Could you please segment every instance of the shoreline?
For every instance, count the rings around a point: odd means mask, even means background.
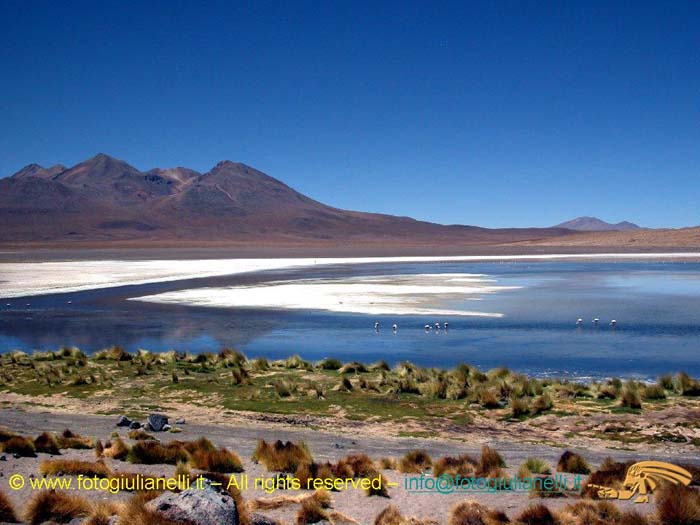
[[[127,260],[112,259],[104,260],[41,261],[23,262],[0,262],[0,270],[2,277],[1,299],[84,291],[124,286],[171,282],[200,278],[230,276],[263,271],[326,267],[336,265],[466,262],[516,262],[560,261],[651,260],[700,260],[700,253],[690,252],[662,252],[658,253],[637,252],[633,253],[592,253],[560,254],[428,256],[298,258],[247,258],[171,260],[167,259]],[[52,271],[49,281],[41,281],[38,276]],[[186,263],[194,267],[186,270],[181,267]],[[77,284],[63,285],[55,283],[71,282]],[[141,277],[133,276],[140,271]]]

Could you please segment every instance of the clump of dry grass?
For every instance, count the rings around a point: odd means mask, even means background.
[[[4,443],[13,437],[15,437],[19,435],[15,432],[7,429],[0,429],[0,443]]]
[[[583,485],[581,495],[596,499],[598,496],[598,489],[590,485],[596,485],[610,487],[614,488],[618,487],[623,480],[629,467],[635,462],[631,461],[622,463],[615,462],[608,457],[601,465],[599,469],[595,471],[591,474]]]
[[[239,456],[233,452],[223,448],[219,450],[196,450],[192,455],[192,463],[195,468],[208,471],[222,473],[238,473],[243,472],[243,468],[241,460]]]
[[[642,408],[642,404],[640,396],[638,390],[627,386],[623,389],[620,401],[620,405],[625,408],[633,409],[637,410]]]
[[[368,372],[366,366],[362,363],[354,361],[354,362],[347,363],[338,369],[338,373],[343,374],[348,374],[350,373],[355,374],[360,373],[364,373]]]
[[[76,518],[85,517],[91,512],[91,506],[84,498],[69,495],[63,492],[42,491],[31,496],[25,511],[25,520],[31,525],[38,525],[48,521],[52,521],[60,523],[66,523]]]
[[[34,444],[36,451],[53,455],[60,455],[60,444],[55,434],[48,432],[44,432],[34,439]]]
[[[30,439],[22,436],[14,436],[8,439],[2,446],[3,453],[4,452],[12,454],[17,454],[23,457],[36,457],[34,442]]]
[[[529,506],[520,513],[517,518],[518,523],[525,525],[556,525],[557,522],[555,517],[551,512],[548,507],[542,504],[535,504]]]
[[[338,462],[339,465],[338,470],[342,470],[342,464],[347,465],[353,477],[364,477],[368,475],[368,473],[376,471],[373,461],[365,454],[353,454],[345,457]]]
[[[392,457],[384,457],[379,460],[380,467],[385,470],[397,470],[398,466],[398,463],[396,459]]]
[[[467,501],[456,504],[451,510],[448,525],[497,525],[509,522],[506,516],[502,513],[491,509],[474,501]]]
[[[666,484],[655,493],[657,512],[657,517],[661,525],[674,525],[678,524],[689,525],[700,525],[700,493],[690,488],[683,486]]]
[[[114,459],[119,460],[125,460],[129,453],[129,448],[124,442],[121,438],[117,437],[112,440],[107,442],[104,448],[103,453],[105,457]]]
[[[110,470],[103,461],[90,462],[72,459],[60,459],[43,461],[39,464],[39,472],[44,475],[83,475],[93,477],[108,478],[111,474]]]
[[[181,461],[189,461],[189,454],[183,447],[181,443],[174,442],[164,445],[156,441],[148,440],[136,442],[129,451],[126,460],[132,463],[149,464],[170,464],[174,465]]]
[[[94,441],[90,438],[84,437],[66,428],[58,438],[59,446],[62,449],[92,449],[94,446]]]
[[[118,525],[182,525],[182,523],[170,521],[166,519],[160,514],[145,507],[145,504],[159,495],[157,491],[150,492],[138,493],[128,500],[119,514]]]
[[[421,473],[432,466],[432,460],[429,454],[422,450],[415,450],[406,453],[399,462],[399,471],[403,473]]]
[[[473,475],[475,474],[478,461],[468,454],[464,454],[456,457],[446,456],[441,458],[434,464],[434,476],[438,477],[444,474],[455,476],[459,475],[463,477]]]
[[[506,467],[505,461],[498,452],[485,444],[482,448],[480,457],[477,466],[477,475],[482,476],[495,477],[488,474],[502,468]]]
[[[134,357],[122,348],[118,346],[113,346],[113,347],[99,351],[93,354],[93,359],[97,361],[109,360],[112,361],[131,361]]]
[[[261,463],[270,471],[294,473],[301,463],[312,463],[312,457],[305,444],[302,442],[295,444],[289,441],[283,442],[279,440],[272,444],[269,443],[264,440],[260,440],[252,456],[253,460]]]
[[[614,504],[608,501],[590,502],[592,501],[580,501],[573,504],[569,504],[558,512],[557,516],[560,523],[570,525],[606,525],[613,524],[617,525],[623,523],[623,514]],[[629,520],[632,516],[629,516],[625,519]],[[631,525],[628,521],[627,525]]]
[[[303,463],[299,465],[295,472],[294,477],[299,480],[302,489],[309,489],[313,488],[309,480],[318,479],[334,479],[336,470],[335,466],[328,462],[322,463],[310,462],[312,463]]]
[[[118,514],[122,506],[112,503],[99,503],[95,505],[86,519],[80,525],[113,525],[112,517]]]
[[[567,450],[560,457],[557,464],[557,471],[562,472],[578,474],[589,474],[591,470],[589,464],[583,457],[576,453]]]
[[[12,504],[5,494],[0,490],[0,522],[14,523],[18,522],[17,516],[14,508]]]
[[[147,440],[158,440],[154,436],[148,433],[141,429],[137,429],[129,432],[128,434],[128,438],[136,441]]]
[[[511,413],[511,417],[515,419],[526,417],[530,414],[531,409],[527,398],[522,398],[512,397],[510,400]]]
[[[405,525],[407,522],[404,517],[400,512],[394,505],[390,505],[380,512],[376,517],[374,521],[374,525]]]
[[[378,496],[388,498],[390,497],[388,491],[388,480],[376,470],[370,470],[363,476],[371,481],[366,491],[367,496]]]

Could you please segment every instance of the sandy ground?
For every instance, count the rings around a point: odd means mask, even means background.
[[[374,459],[385,457],[398,457],[411,450],[422,449],[436,457],[466,453],[478,456],[482,440],[472,440],[467,432],[462,441],[440,439],[396,438],[378,435],[358,428],[353,431],[336,432],[316,430],[303,425],[298,428],[273,423],[232,421],[214,425],[189,423],[180,426],[184,431],[178,435],[158,434],[164,443],[171,439],[190,440],[204,435],[216,444],[236,451],[244,461],[245,472],[252,478],[271,475],[249,460],[258,439],[303,441],[307,443],[315,459],[333,461],[352,453],[365,453]],[[445,524],[452,504],[465,499],[473,499],[489,506],[502,509],[512,516],[536,500],[526,494],[506,493],[492,494],[443,494],[433,493],[413,494],[404,490],[405,475],[394,471],[382,471],[386,478],[400,485],[390,489],[390,498],[368,497],[360,491],[351,490],[332,494],[334,508],[363,524],[371,524],[375,516],[390,503],[398,506],[403,513]],[[28,435],[35,435],[43,431],[60,432],[67,427],[84,435],[105,440],[115,429],[116,417],[2,409],[0,413],[0,425]],[[515,431],[511,435],[492,440],[488,443],[502,454],[508,466],[507,471],[512,476],[526,457],[540,457],[554,465],[563,450],[558,446],[522,443]],[[39,462],[50,457],[40,453],[38,458],[12,458],[0,463],[0,486],[4,485],[12,474],[36,475]],[[577,449],[594,467],[612,454],[617,461],[650,459],[648,452],[614,451],[598,448]],[[172,476],[175,467],[164,465],[144,466],[109,460],[109,467],[117,471],[138,472],[149,475]],[[14,491],[2,486],[19,510],[29,496],[30,488]],[[698,455],[680,454],[654,455],[654,459],[700,463]],[[264,512],[291,525],[297,507]],[[94,460],[93,451],[65,451],[64,457]],[[576,501],[576,496],[562,499],[548,499],[544,502],[553,509]],[[247,500],[271,496],[253,488],[242,491]],[[127,495],[91,494],[91,498],[121,499]],[[636,511],[653,512],[653,505],[636,505]],[[616,502],[623,507],[632,506],[630,502]],[[174,418],[182,414],[168,414]],[[126,430],[119,429],[123,436]]]

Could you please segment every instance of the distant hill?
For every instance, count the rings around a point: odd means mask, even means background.
[[[615,224],[609,223],[595,217],[584,216],[556,225],[555,228],[564,228],[577,231],[629,231],[641,229],[641,227],[636,224],[627,221],[623,221]]]
[[[250,245],[261,243],[326,243],[338,245],[368,243],[394,245],[450,246],[530,242],[570,234],[569,230],[558,228],[530,228],[490,229],[473,226],[435,224],[404,217],[344,210],[325,205],[294,190],[282,182],[246,165],[230,161],[221,161],[205,174],[186,168],[153,169],[143,172],[123,161],[103,153],[69,168],[59,165],[47,168],[31,164],[10,177],[0,179],[0,243],[108,243],[116,241],[147,243],[210,242],[235,242]]]

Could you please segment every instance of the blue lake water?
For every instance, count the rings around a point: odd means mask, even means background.
[[[501,366],[532,374],[596,378],[615,376],[648,378],[681,370],[700,377],[700,262],[624,262],[532,262],[339,265],[322,269],[266,272],[258,274],[124,287],[67,294],[4,300],[0,317],[0,351],[46,349],[75,345],[89,352],[115,344],[128,349],[216,351],[225,346],[237,347],[251,357],[282,358],[296,353],[310,360],[326,357],[371,362],[382,358],[391,363],[407,360],[423,365],[449,367],[463,361],[485,369]],[[478,273],[487,275],[501,285],[521,288],[482,296],[467,308],[505,314],[500,318],[460,317],[436,319],[419,316],[382,316],[314,311],[278,311],[267,309],[232,309],[153,304],[125,300],[144,295],[203,286],[216,286],[313,277],[329,278],[421,273]],[[424,324],[449,320],[450,331],[424,333]],[[374,321],[380,321],[380,332],[373,331]],[[394,322],[399,325],[398,334],[389,329]],[[594,317],[601,318],[598,327],[590,323]],[[611,319],[619,321],[615,329],[608,326]],[[585,321],[581,327],[574,326],[578,317]]]

